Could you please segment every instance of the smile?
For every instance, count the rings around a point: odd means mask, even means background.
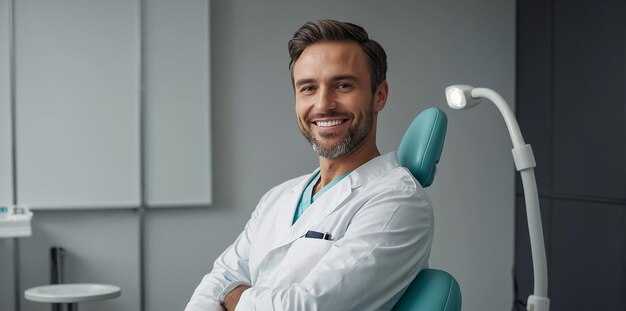
[[[315,122],[317,126],[322,127],[329,127],[336,126],[341,124],[346,121],[344,120],[332,120],[328,121],[319,121]]]

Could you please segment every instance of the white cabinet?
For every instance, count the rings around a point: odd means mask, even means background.
[[[138,5],[130,1],[15,1],[15,16],[16,93],[17,177],[17,202],[36,208],[126,207],[140,205],[139,108],[139,69],[138,62],[139,48]]]
[[[81,208],[118,208],[137,207],[142,204],[175,206],[209,204],[210,200],[208,1],[102,1],[94,0],[54,1],[15,1],[15,55],[16,159],[17,177],[15,181],[18,202],[34,209]]]
[[[145,82],[146,122],[145,148],[146,154],[146,201],[149,206],[167,206],[207,204],[211,201],[210,140],[210,119],[209,102],[210,92],[209,69],[209,4],[207,0],[181,1],[159,0],[144,1]]]

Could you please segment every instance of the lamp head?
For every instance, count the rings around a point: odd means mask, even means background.
[[[479,103],[479,99],[472,97],[471,92],[473,89],[473,87],[468,85],[453,85],[447,87],[445,91],[447,102],[449,106],[453,109],[465,109],[474,106]]]

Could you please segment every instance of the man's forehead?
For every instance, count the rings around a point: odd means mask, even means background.
[[[335,69],[341,71],[360,71],[367,70],[367,62],[365,53],[357,43],[352,41],[330,41],[313,44],[307,47],[302,53],[298,59],[294,64],[294,79],[301,75],[311,74],[322,71],[329,71]],[[339,74],[348,74],[348,72],[344,72]]]
[[[357,58],[365,57],[365,53],[359,45],[359,44],[353,41],[326,41],[322,42],[316,43],[305,48],[296,63],[304,58],[312,56],[315,57],[353,57]]]

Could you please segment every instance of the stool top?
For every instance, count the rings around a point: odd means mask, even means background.
[[[25,298],[32,301],[54,303],[73,303],[89,301],[104,300],[114,298],[121,295],[121,290],[118,286],[103,284],[98,284],[78,283],[76,284],[56,284],[34,287],[26,290],[24,293]]]

